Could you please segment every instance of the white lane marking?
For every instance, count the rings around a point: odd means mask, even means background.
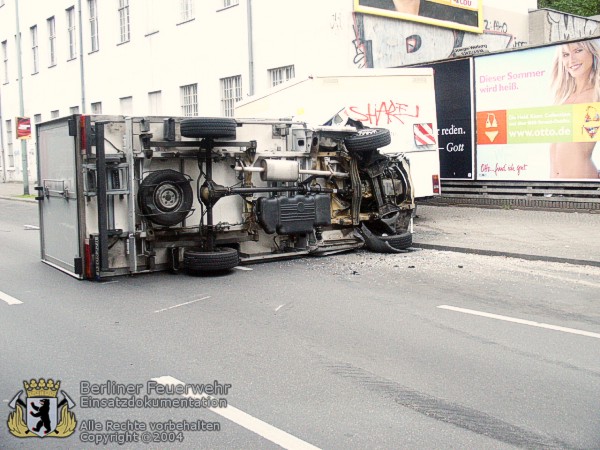
[[[318,448],[292,435],[269,424],[238,409],[229,404],[224,408],[206,408],[213,412],[237,424],[286,449],[311,450],[319,450]],[[157,383],[165,385],[185,385],[185,383],[170,376],[163,376],[158,378],[153,378]],[[189,394],[183,396],[200,399],[211,397],[206,394]]]
[[[23,302],[1,291],[0,292],[0,300],[2,300],[8,304],[9,305],[13,305],[22,304]]]
[[[462,308],[445,305],[441,305],[436,308],[459,312],[467,314],[479,316],[504,321],[516,323],[541,328],[569,333],[579,335],[600,339],[600,333],[591,332],[570,328],[521,319],[500,315]]]
[[[40,228],[38,226],[32,225],[24,225],[24,229],[27,230],[39,230]]]
[[[284,305],[285,307],[285,304],[283,304],[279,306],[275,309],[275,312],[279,311]]]
[[[187,302],[179,304],[165,308],[158,310],[154,311],[154,313],[158,313],[162,312],[175,308],[187,305],[203,300],[210,298],[210,296],[206,296],[206,297],[201,298]]]
[[[251,271],[254,269],[242,266],[237,266],[233,268],[235,269],[245,271]]]

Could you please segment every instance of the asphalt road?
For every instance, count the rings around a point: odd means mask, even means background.
[[[217,278],[162,274],[118,278],[104,283],[78,281],[40,262],[36,205],[0,200],[0,358],[2,362],[0,448],[70,448],[96,448],[81,439],[117,439],[114,422],[125,428],[151,424],[218,423],[219,431],[156,432],[152,439],[184,441],[97,445],[100,448],[325,448],[329,449],[454,448],[600,448],[600,295],[600,268],[428,250],[385,256],[365,252],[256,265]],[[75,403],[76,431],[68,438],[13,437],[8,431],[9,403],[31,378],[61,379],[61,388]],[[101,386],[113,381],[128,389],[140,384],[140,397],[147,393],[151,379],[162,385],[172,383],[232,385],[215,397],[227,400],[228,408],[165,408],[85,407],[87,399],[131,398],[131,395],[85,394],[85,382]],[[166,396],[150,392],[150,398],[191,399],[181,395]]]

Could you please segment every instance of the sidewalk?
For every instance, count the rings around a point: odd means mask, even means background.
[[[510,256],[527,259],[562,262],[600,266],[600,214],[584,212],[564,212],[468,207],[419,205],[414,223],[413,247],[492,255]],[[19,198],[23,193],[22,183],[0,183],[0,198],[37,203],[33,198],[27,199]],[[35,196],[36,192],[31,185],[29,193]]]
[[[413,243],[415,247],[457,251],[471,253],[509,256],[535,260],[563,262],[600,266],[600,214],[585,212],[567,212],[485,208],[481,207],[466,207],[419,205],[414,223]]]
[[[37,202],[32,198],[26,198],[22,197],[24,192],[23,183],[17,182],[8,182],[4,183],[0,182],[0,198],[5,199],[12,200],[16,200],[30,202]],[[29,188],[29,194],[33,196],[37,195],[37,191],[34,188],[35,184],[31,184]]]

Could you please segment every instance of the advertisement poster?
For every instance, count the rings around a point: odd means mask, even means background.
[[[600,180],[598,173],[600,165],[600,64],[600,38],[552,46],[475,58],[475,82],[477,125],[477,178],[481,180]]]
[[[31,119],[28,117],[16,117],[17,131],[17,139],[31,139]]]
[[[482,0],[421,0],[416,2],[412,0],[354,0],[354,11],[404,20],[415,21],[432,25],[479,33],[483,33]]]
[[[440,175],[442,179],[474,179],[473,160],[473,127],[471,82],[471,59],[464,59],[429,65],[434,69],[435,77],[436,105],[438,121],[438,135],[440,166]]]

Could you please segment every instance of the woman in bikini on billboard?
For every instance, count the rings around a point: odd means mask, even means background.
[[[592,138],[600,134],[600,107],[591,103],[600,102],[600,40],[593,40],[560,45],[557,50],[557,54],[554,61],[552,71],[553,86],[555,90],[555,104],[588,104],[585,116],[580,119],[583,121],[581,131],[588,134]],[[596,142],[559,142],[551,144],[550,150],[550,178],[577,178],[596,179],[600,177],[597,168],[592,160],[592,155]]]

